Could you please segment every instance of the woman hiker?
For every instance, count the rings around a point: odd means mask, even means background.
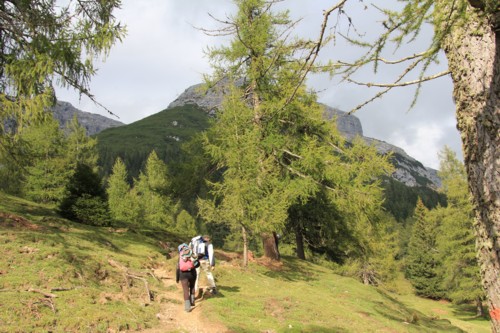
[[[195,301],[195,293],[194,293],[197,276],[196,267],[199,267],[199,263],[197,260],[197,256],[193,254],[190,248],[187,244],[181,244],[179,247],[179,261],[177,266],[176,275],[176,279],[178,283],[180,280],[183,290],[184,304],[184,308],[186,312],[190,312]]]

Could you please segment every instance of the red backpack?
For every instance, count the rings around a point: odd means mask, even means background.
[[[180,271],[185,272],[189,271],[195,267],[192,261],[189,257],[185,258],[180,257],[179,260],[179,267]]]

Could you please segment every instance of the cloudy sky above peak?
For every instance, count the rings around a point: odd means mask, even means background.
[[[98,64],[99,69],[91,84],[91,90],[99,102],[116,114],[120,121],[128,124],[163,110],[189,86],[200,83],[204,74],[210,73],[210,67],[203,51],[208,47],[224,43],[224,39],[208,36],[196,28],[216,29],[219,25],[208,14],[224,20],[236,10],[231,0],[192,1],[165,0],[123,0],[121,9],[115,13],[117,18],[127,26],[128,33],[124,40],[113,48],[106,60]],[[416,105],[410,110],[416,87],[395,89],[355,113],[362,123],[364,135],[390,143],[402,148],[410,155],[429,167],[439,168],[438,153],[445,145],[451,147],[461,159],[460,139],[455,120],[451,78],[447,76],[424,84]],[[308,86],[318,92],[318,101],[346,112],[376,94],[378,90],[349,84],[323,75],[308,78]],[[324,12],[338,1],[332,0],[285,0],[279,4],[279,9],[289,9],[292,18],[301,20],[295,32],[298,36],[317,39]],[[376,13],[364,8],[363,2],[351,1],[352,7],[344,8],[354,24],[351,28],[345,16],[339,21],[340,28],[345,33],[353,34],[358,33],[367,37],[376,36],[381,19]],[[71,90],[58,89],[58,99],[69,102],[81,110],[104,115],[113,118],[105,110]],[[321,55],[322,60],[334,59],[353,60],[362,50],[345,45],[339,40],[336,45],[323,49]],[[366,82],[389,83],[399,74],[398,68],[380,68],[376,76],[368,69],[355,74],[357,80]],[[423,30],[417,44],[383,55],[391,59],[423,51],[432,33],[432,28]],[[446,60],[443,55],[441,63],[431,68],[429,75],[446,70]],[[385,0],[384,5],[389,4],[393,0]],[[332,24],[336,17],[330,17]],[[417,74],[407,80],[415,79]]]

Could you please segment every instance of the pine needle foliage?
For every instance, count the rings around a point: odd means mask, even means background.
[[[291,38],[294,25],[289,19],[287,12],[273,12],[273,3],[259,0],[234,1],[238,8],[237,12],[219,33],[231,34],[233,38],[228,46],[209,49],[207,53],[213,65],[214,73],[207,81],[208,85],[222,85],[227,92],[214,126],[206,133],[204,146],[207,153],[223,174],[223,181],[210,183],[212,198],[199,200],[201,216],[207,220],[232,224],[234,228],[240,228],[254,236],[283,230],[287,221],[289,208],[295,204],[305,203],[320,191],[327,190],[329,198],[342,207],[352,206],[351,215],[363,215],[362,211],[381,197],[368,198],[369,187],[377,188],[376,177],[390,170],[387,160],[378,156],[364,161],[366,151],[358,141],[353,148],[349,148],[335,127],[334,122],[324,120],[322,109],[316,101],[316,95],[307,90],[303,79],[308,72],[305,67],[306,59],[300,56],[307,49],[308,41]]]
[[[96,72],[93,62],[103,55],[107,55],[114,43],[122,39],[126,29],[114,18],[113,11],[121,6],[121,0],[97,1],[77,1],[33,0],[31,1],[1,1],[0,6],[0,105],[0,149],[7,152],[16,146],[16,134],[21,133],[24,128],[46,117],[44,110],[55,102],[54,84],[74,89],[96,101],[89,89],[89,81]],[[7,120],[16,124],[14,129],[4,127]],[[14,155],[8,153],[0,155],[4,158],[16,159]]]
[[[474,216],[471,197],[467,189],[467,182],[464,165],[457,158],[455,153],[448,147],[444,147],[440,154],[440,169],[439,174],[443,181],[443,190],[448,198],[448,207],[438,207],[443,217],[441,224],[439,241],[443,263],[442,274],[444,278],[443,283],[448,296],[454,303],[459,304],[470,302],[476,302],[480,308],[485,295],[481,283],[480,272],[476,252],[476,242],[474,228]]]
[[[414,215],[415,222],[413,226],[408,248],[408,253],[405,259],[405,274],[415,289],[416,295],[434,299],[440,299],[443,295],[443,291],[441,286],[442,278],[439,273],[441,263],[437,245],[438,219],[434,218],[419,198]]]

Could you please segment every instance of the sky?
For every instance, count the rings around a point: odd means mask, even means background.
[[[120,118],[114,117],[85,97],[80,97],[76,91],[60,88],[56,90],[58,99],[69,102],[80,110],[103,115],[128,124],[163,110],[187,88],[202,82],[204,74],[211,74],[211,69],[204,52],[209,46],[226,45],[227,39],[205,35],[199,28],[215,29],[221,26],[211,16],[224,21],[237,9],[231,0],[122,0],[122,7],[114,14],[127,28],[128,33],[122,42],[115,45],[106,59],[97,62],[98,71],[91,81],[90,88],[97,100]],[[452,82],[449,75],[424,84],[416,105],[410,109],[415,91],[413,87],[395,89],[379,99],[354,113],[361,121],[364,136],[384,141],[402,148],[408,154],[428,167],[439,169],[438,153],[446,145],[456,152],[458,157],[462,159],[460,136],[456,128],[455,107],[452,98]],[[376,90],[343,82],[325,75],[308,77],[307,85],[318,93],[318,101],[344,111],[349,111],[375,94]],[[290,9],[290,18],[301,19],[294,32],[297,36],[317,39],[323,17],[323,11],[335,4],[337,0],[286,0],[278,4],[278,9]],[[349,26],[345,17],[339,20],[339,30],[352,37],[356,32],[367,38],[376,36],[382,19],[372,9],[364,7],[367,2],[351,0],[352,7],[344,7],[354,26]],[[336,59],[352,60],[362,52],[359,48],[348,46],[339,41],[334,45],[324,48],[320,54],[321,60]],[[392,49],[385,56],[392,59],[424,50],[433,30],[428,27],[421,32],[416,43],[396,50]],[[356,79],[367,82],[388,83],[399,73],[396,68],[382,68],[375,77],[370,69],[357,74]],[[439,64],[431,68],[429,75],[446,70],[446,60],[443,54]],[[384,0],[384,5],[396,6],[396,0]],[[332,23],[338,17],[330,17]]]

